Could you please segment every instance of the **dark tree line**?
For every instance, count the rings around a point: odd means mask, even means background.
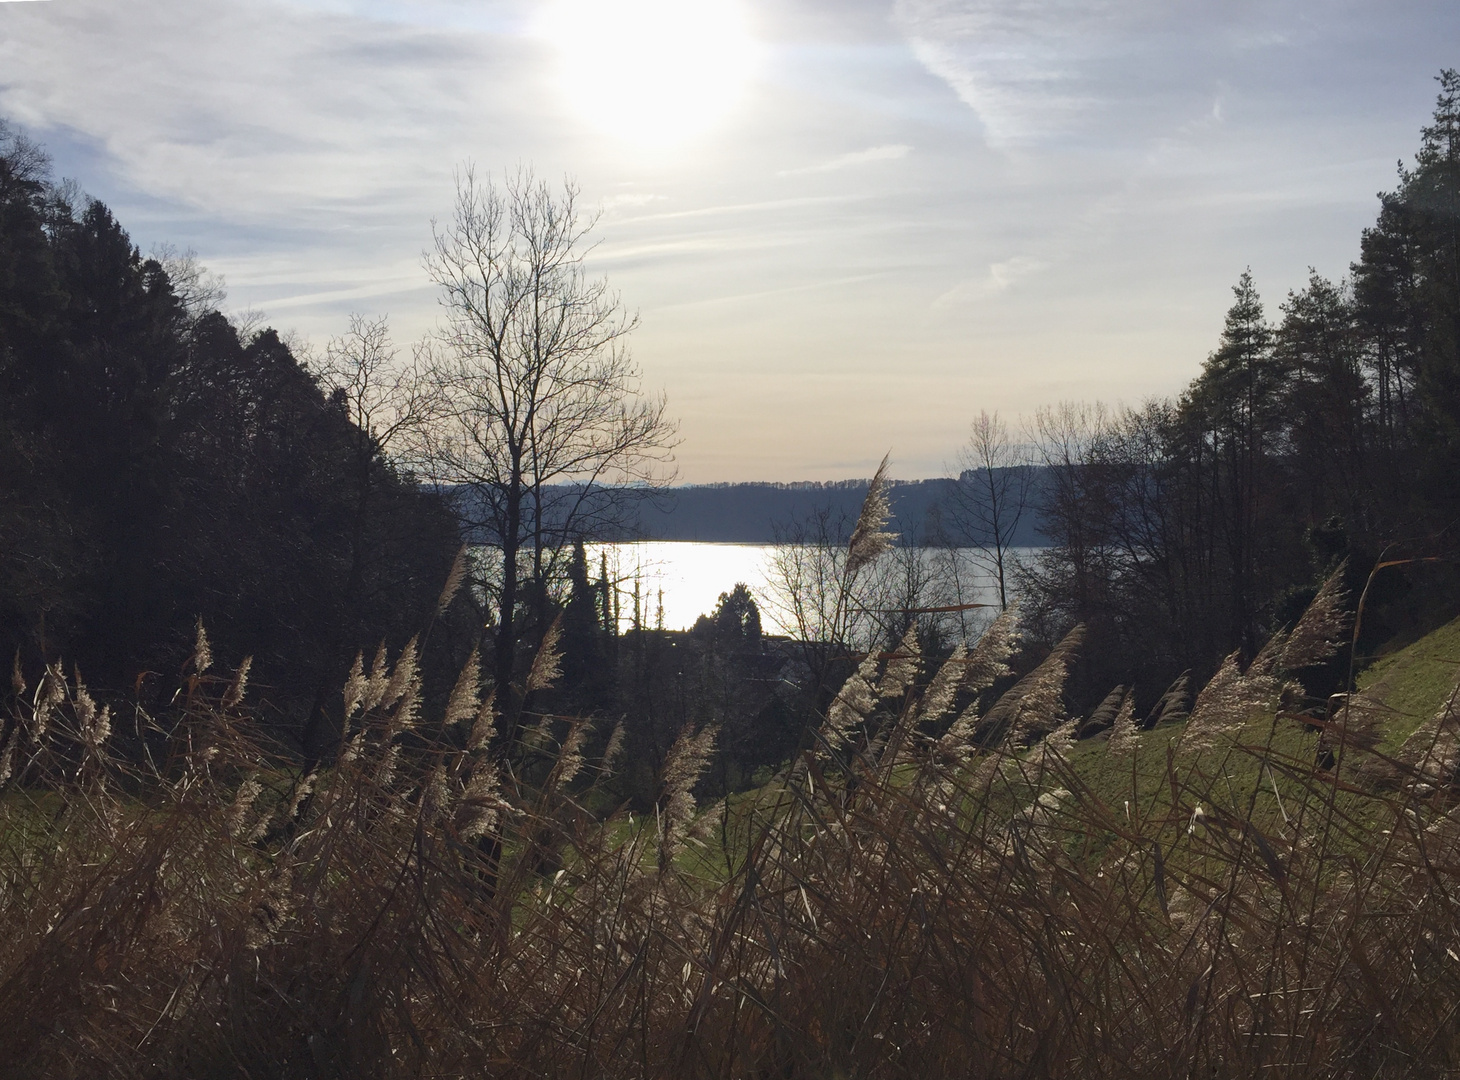
[[[201,618],[223,657],[255,656],[254,684],[297,719],[335,693],[356,650],[388,639],[394,649],[427,621],[459,545],[457,523],[443,502],[399,472],[349,416],[343,394],[330,395],[273,329],[247,333],[200,300],[187,273],[142,256],[105,205],[51,182],[45,154],[18,134],[0,125],[0,650],[32,685],[40,665],[62,659],[79,664],[90,682],[120,689],[173,679]]]
[[[1437,108],[1412,165],[1401,168],[1396,189],[1381,195],[1378,219],[1362,235],[1360,256],[1345,281],[1333,282],[1315,273],[1270,316],[1249,272],[1240,277],[1218,346],[1181,396],[1120,410],[1067,406],[1044,410],[1035,427],[1045,469],[1039,486],[1044,531],[1055,543],[1025,575],[1030,610],[1051,636],[1076,620],[1092,624],[1092,685],[1134,680],[1154,695],[1183,668],[1205,673],[1229,650],[1251,652],[1271,632],[1292,621],[1322,579],[1346,558],[1357,590],[1382,550],[1401,557],[1450,554],[1460,500],[1460,72],[1443,71]],[[1409,569],[1385,577],[1368,616],[1370,639],[1453,604],[1457,594],[1448,571]]]

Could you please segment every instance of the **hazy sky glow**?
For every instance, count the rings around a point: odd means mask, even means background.
[[[420,264],[432,217],[450,212],[453,166],[469,158],[488,171],[527,162],[547,176],[573,175],[603,214],[594,262],[642,318],[633,346],[650,388],[664,388],[682,424],[682,480],[825,479],[868,474],[890,446],[902,477],[941,475],[973,414],[986,407],[1013,415],[1064,397],[1128,401],[1179,390],[1213,345],[1237,275],[1249,264],[1271,309],[1314,268],[1338,277],[1433,106],[1437,70],[1460,64],[1460,6],[1450,1],[1231,0],[473,0],[59,0],[0,4],[0,110],[48,146],[60,171],[112,205],[144,251],[158,241],[191,248],[227,279],[231,306],[261,308],[272,322],[322,344],[354,310],[388,314],[403,344],[435,321],[435,295]]]

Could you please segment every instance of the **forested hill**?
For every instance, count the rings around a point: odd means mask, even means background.
[[[45,153],[0,120],[0,652],[16,686],[31,685],[61,659],[82,669],[93,687],[130,687],[166,702],[202,622],[220,657],[254,656],[253,687],[276,704],[302,710],[325,700],[363,642],[401,646],[433,609],[461,539],[446,502],[401,474],[349,415],[349,398],[329,391],[273,329],[243,330],[215,309],[221,295],[188,256],[144,258],[106,206],[52,182]]]
[[[866,479],[823,483],[750,483],[691,485],[672,488],[661,498],[640,506],[638,534],[650,539],[711,542],[770,543],[785,538],[795,525],[804,525],[823,515],[830,530],[842,539],[849,535],[867,492]],[[949,479],[894,482],[891,493],[895,530],[922,544],[938,541],[940,521],[946,520],[955,482]],[[1039,530],[1036,513],[1025,513],[1014,538],[1014,546],[1041,547],[1047,542]]]

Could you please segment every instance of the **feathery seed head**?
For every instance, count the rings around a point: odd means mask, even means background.
[[[1134,753],[1139,746],[1140,738],[1134,722],[1134,694],[1127,690],[1115,718],[1107,748],[1108,753],[1119,755],[1128,755]]]
[[[110,707],[98,707],[82,681],[79,670],[75,670],[74,676],[76,689],[75,698],[75,710],[82,740],[88,749],[94,753],[100,750],[110,733]]]
[[[345,682],[343,690],[344,717],[347,722],[362,703],[369,681],[363,672],[363,654],[358,652]]]
[[[984,720],[1003,727],[1007,732],[1005,737],[1014,745],[1023,745],[1039,733],[1052,731],[1063,719],[1063,690],[1068,674],[1068,668],[1084,638],[1084,625],[1076,625],[1056,646],[1042,662],[1001,697],[988,712]]]
[[[1016,608],[1011,607],[999,615],[983,633],[969,655],[963,684],[972,692],[981,693],[1000,679],[1012,673],[1007,662],[1018,647],[1019,639],[1018,617]]]
[[[467,749],[474,752],[479,751],[488,745],[493,735],[497,716],[495,708],[495,688],[489,692],[478,709],[467,744]]]
[[[885,530],[885,526],[891,517],[891,509],[888,494],[890,484],[886,476],[890,454],[882,460],[871,481],[857,522],[850,539],[845,571],[848,578],[855,576],[864,566],[891,548],[896,535]]]
[[[1460,674],[1456,675],[1450,693],[1434,715],[1411,734],[1401,746],[1396,757],[1407,769],[1411,778],[1409,788],[1414,794],[1427,795],[1443,785],[1453,782],[1460,767],[1460,715],[1455,708],[1457,695],[1460,691]]]
[[[224,694],[222,700],[223,707],[228,708],[235,707],[241,703],[246,693],[248,678],[252,663],[252,656],[246,656],[239,665],[234,677]]]
[[[408,642],[398,658],[384,689],[380,704],[388,708],[400,701],[418,680],[417,653],[417,639],[413,636]]]
[[[361,712],[368,713],[379,705],[387,693],[390,682],[390,673],[388,665],[388,657],[385,642],[381,641],[373,660],[371,671],[363,689],[359,702]]]
[[[1343,564],[1329,576],[1289,636],[1280,656],[1281,667],[1286,670],[1296,670],[1324,663],[1335,655],[1347,636],[1352,620],[1346,608],[1347,592],[1342,583],[1347,564]]]
[[[605,778],[612,776],[616,764],[625,744],[625,725],[621,719],[614,727],[611,733],[606,746],[600,767],[600,775]]]
[[[1143,727],[1148,729],[1165,724],[1178,722],[1186,718],[1188,714],[1190,675],[1189,671],[1178,676],[1157,703]]]
[[[432,770],[422,790],[422,817],[429,822],[436,822],[450,811],[452,796],[444,765],[437,764]]]
[[[667,867],[682,846],[695,812],[693,789],[709,763],[716,737],[716,729],[709,725],[697,733],[687,724],[666,755],[662,779],[663,795],[661,799],[662,812],[659,819],[660,839],[659,861],[661,868]]]
[[[286,812],[286,817],[291,821],[296,819],[304,802],[314,790],[317,773],[311,772],[301,777],[295,784]]]
[[[468,545],[463,543],[455,557],[437,604],[436,613],[437,617],[443,615],[455,597],[464,579],[467,567],[468,553]]]
[[[967,669],[965,664],[966,650],[960,643],[935,675],[921,701],[918,724],[934,725],[941,721],[953,705]]]
[[[244,826],[250,811],[262,790],[262,786],[254,776],[250,775],[240,785],[230,806],[225,815],[225,831],[230,838],[237,839],[245,833]]]
[[[446,727],[451,727],[465,722],[475,717],[479,708],[480,682],[480,665],[478,649],[474,646],[457,680],[448,700],[443,722]]]
[[[64,677],[59,663],[47,666],[33,697],[32,706],[33,725],[31,735],[34,742],[39,743],[45,735],[51,718],[57,708],[65,699],[66,694]]]
[[[16,728],[6,740],[3,748],[0,752],[0,788],[4,787],[12,775],[15,749],[20,733]]]
[[[1267,674],[1243,675],[1238,663],[1238,654],[1234,652],[1225,658],[1221,667],[1199,694],[1182,738],[1182,748],[1201,751],[1212,748],[1223,736],[1232,734],[1269,700],[1277,688],[1277,681]]]
[[[469,842],[479,839],[493,829],[504,812],[512,809],[499,795],[499,774],[494,762],[484,760],[476,763],[467,781],[455,815],[456,829],[462,840]]]
[[[907,688],[915,682],[921,670],[921,653],[915,624],[908,628],[898,646],[890,656],[877,692],[878,698],[883,700],[903,694]]]
[[[526,680],[524,690],[528,693],[547,688],[554,684],[561,674],[560,666],[561,656],[557,648],[561,632],[561,614],[550,625],[535,656]]]
[[[589,726],[587,720],[580,719],[573,721],[559,751],[553,771],[555,777],[554,784],[559,787],[570,784],[582,769],[585,763],[582,752]]]
[[[820,730],[821,738],[818,742],[816,752],[820,756],[824,756],[824,744],[834,749],[840,749],[847,744],[850,733],[865,720],[875,706],[876,701],[869,681],[876,675],[877,660],[875,654],[869,653],[838,693],[828,709],[826,718]]]
[[[196,632],[194,649],[188,660],[195,674],[202,674],[212,665],[212,658],[210,644],[202,620],[198,618],[196,624]]]

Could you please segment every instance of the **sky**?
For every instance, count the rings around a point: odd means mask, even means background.
[[[1340,278],[1433,107],[1440,68],[1460,65],[1460,5],[1447,0],[219,0],[0,0],[0,112],[48,148],[56,170],[111,206],[145,253],[160,243],[191,250],[227,283],[229,309],[253,309],[318,350],[356,313],[387,316],[403,352],[438,323],[441,308],[421,255],[452,210],[455,177],[465,162],[497,177],[520,166],[579,187],[581,204],[600,213],[590,264],[640,317],[631,345],[647,392],[666,394],[682,438],[676,452],[680,481],[825,480],[869,475],[889,449],[899,478],[946,475],[973,417],[985,409],[1012,419],[1062,399],[1136,403],[1181,391],[1215,344],[1236,278],[1249,266],[1272,314],[1311,271]]]

